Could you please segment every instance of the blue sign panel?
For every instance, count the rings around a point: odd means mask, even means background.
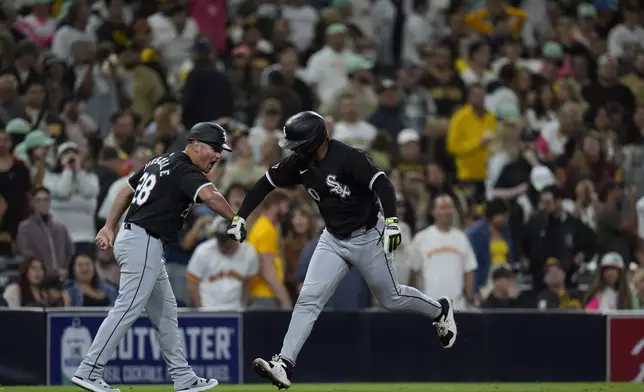
[[[227,315],[196,313],[179,313],[179,331],[188,361],[198,376],[208,378],[215,378],[224,383],[242,383],[242,352],[241,319],[239,315]],[[170,378],[155,331],[147,317],[140,317],[131,327],[122,339],[110,360],[105,366],[104,377],[105,381],[111,384],[151,384],[172,383]],[[50,312],[48,316],[48,380],[50,385],[69,385],[74,373],[86,354],[106,314],[102,313]]]

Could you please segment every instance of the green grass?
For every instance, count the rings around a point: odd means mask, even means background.
[[[452,383],[448,384],[430,383],[394,384],[379,383],[375,384],[294,384],[288,392],[404,392],[634,392],[643,390],[641,384],[617,383],[496,383],[489,384],[471,383]],[[255,384],[251,385],[223,385],[216,388],[212,392],[265,392],[278,391],[274,386],[263,384]],[[31,386],[17,387],[0,387],[0,392],[81,392],[82,389],[74,387],[35,387]],[[120,386],[121,392],[173,392],[172,385],[155,386]]]

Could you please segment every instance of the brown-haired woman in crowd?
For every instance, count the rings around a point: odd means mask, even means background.
[[[587,292],[584,301],[584,309],[592,311],[598,311],[632,309],[632,295],[629,283],[627,277],[628,276],[623,258],[617,252],[610,252],[603,255],[600,262],[600,267],[593,282]]]
[[[46,275],[46,270],[42,261],[34,258],[27,258],[20,264],[18,281],[7,286],[4,292],[3,297],[10,308],[27,307],[40,307],[45,305],[41,294],[41,285]]]
[[[564,170],[565,176],[565,188],[568,194],[572,195],[576,184],[580,181],[587,179],[591,181],[596,190],[603,181],[614,179],[619,179],[619,167],[608,159],[608,155],[604,142],[604,136],[597,132],[591,132],[586,134],[578,144],[574,153],[569,167]]]
[[[283,242],[283,253],[285,265],[285,283],[294,299],[297,297],[296,292],[296,273],[299,262],[300,254],[302,250],[319,232],[314,215],[306,204],[297,204],[290,209],[288,216],[288,221],[289,231]]]

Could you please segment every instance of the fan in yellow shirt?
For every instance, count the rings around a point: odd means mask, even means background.
[[[522,9],[506,5],[504,1],[500,0],[489,0],[486,8],[474,11],[465,16],[465,22],[470,28],[476,32],[492,35],[500,29],[507,29],[511,33],[519,34],[528,17],[527,13]]]
[[[485,90],[479,85],[475,84],[469,88],[468,104],[454,113],[450,120],[446,143],[448,152],[454,157],[457,170],[457,178],[460,184],[466,191],[468,200],[475,201],[484,195],[484,181],[486,177],[488,154],[487,146],[496,130],[496,120],[493,114],[485,109],[484,104]]]
[[[279,227],[279,219],[288,209],[288,197],[285,193],[278,191],[272,191],[265,199],[260,208],[260,215],[249,232],[248,241],[256,250],[260,256],[259,274],[250,279],[250,291],[248,307],[252,309],[261,309],[292,308],[292,301],[284,284],[284,268],[280,254]]]

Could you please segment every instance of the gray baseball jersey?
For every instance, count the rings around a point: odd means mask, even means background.
[[[309,195],[318,205],[326,226],[314,252],[285,337],[280,356],[294,363],[320,312],[350,268],[357,268],[382,306],[389,310],[419,312],[434,319],[441,314],[441,305],[412,287],[399,285],[391,254],[385,253],[381,240],[384,229],[384,220],[378,218],[379,206],[376,193],[372,189],[375,180],[384,174],[367,154],[335,140],[330,140],[327,154],[321,161],[314,164],[306,162],[295,156],[290,156],[268,170],[266,177],[274,187],[284,187],[301,184],[306,188]]]
[[[120,267],[120,285],[117,300],[100,327],[88,352],[75,374],[78,378],[93,380],[102,378],[104,367],[128,329],[145,310],[157,334],[161,349],[176,389],[181,389],[193,385],[198,378],[186,361],[182,340],[179,335],[176,300],[168,279],[163,254],[165,243],[176,240],[178,230],[202,188],[211,184],[199,168],[192,163],[185,153],[163,154],[152,160],[141,170],[129,179],[128,183],[134,193],[130,207],[124,223],[115,240],[114,254]]]

